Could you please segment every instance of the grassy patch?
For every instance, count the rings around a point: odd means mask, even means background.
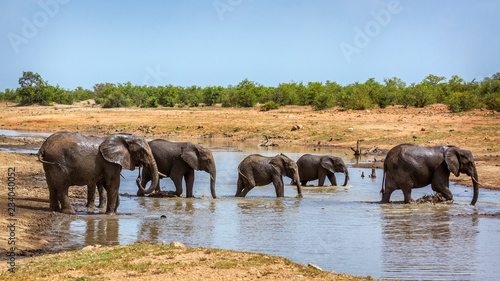
[[[237,271],[254,269],[258,269],[263,276],[275,274],[278,267],[280,273],[285,271],[293,275],[300,274],[304,276],[326,280],[334,280],[340,276],[344,279],[346,275],[337,275],[301,265],[284,258],[262,254],[246,253],[218,249],[190,248],[185,249],[175,248],[165,245],[156,245],[138,243],[126,246],[106,247],[75,251],[58,254],[26,259],[21,261],[15,273],[4,272],[0,273],[0,280],[94,280],[113,279],[121,276],[146,278],[153,275],[162,274],[172,274],[180,269],[188,272],[193,268],[203,268],[208,272],[215,270]],[[359,277],[348,276],[347,280],[367,280]]]

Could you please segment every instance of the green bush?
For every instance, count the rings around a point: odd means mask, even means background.
[[[110,108],[125,107],[129,107],[132,103],[132,101],[125,96],[119,89],[112,87],[114,88],[107,88],[105,91],[106,99],[105,97],[102,106],[104,108]]]
[[[322,110],[333,107],[334,105],[334,100],[332,95],[326,93],[322,93],[314,99],[312,106],[314,110]]]
[[[453,92],[448,98],[446,102],[448,106],[448,109],[453,112],[457,112],[468,111],[473,109],[476,108],[477,104],[478,104],[473,92]]]
[[[243,81],[238,84],[235,88],[235,92],[237,103],[238,106],[243,107],[252,107],[256,105],[258,99],[257,96],[257,88],[254,82],[247,80],[249,79],[244,79]]]
[[[343,90],[340,96],[340,102],[339,100],[340,105],[346,109],[362,110],[372,108],[373,104],[368,91],[357,83],[346,86]]]
[[[263,111],[268,111],[274,109],[278,109],[279,107],[280,106],[273,101],[269,101],[264,104],[260,105],[260,110]]]
[[[141,104],[140,108],[157,108],[159,106],[158,102],[158,98],[154,96],[150,97],[146,102],[146,103]]]
[[[500,111],[500,91],[495,91],[497,92],[492,92],[488,94],[485,98],[485,103],[487,108],[491,110],[493,110]]]
[[[168,87],[159,86],[157,90],[158,99],[158,103],[163,106],[168,107],[174,107],[176,103],[178,96],[178,88],[171,85],[166,86]]]

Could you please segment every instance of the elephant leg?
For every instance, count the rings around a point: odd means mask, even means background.
[[[301,182],[301,186],[306,186],[306,185],[308,181],[306,180],[302,180]]]
[[[238,176],[238,188],[237,195],[238,193],[240,194],[236,196],[239,197],[246,197],[247,193],[252,189],[255,187],[255,181],[252,174],[247,174],[243,176],[241,175]]]
[[[448,178],[447,180],[443,182],[442,180],[435,180],[433,179],[431,183],[431,187],[434,191],[439,193],[447,200],[453,200],[453,196],[449,188],[449,182]]]
[[[59,203],[58,193],[58,189],[51,183],[48,181],[49,196],[50,208],[52,211],[59,212],[61,211]]]
[[[386,188],[383,194],[382,198],[381,203],[389,203],[390,201],[390,199],[392,192],[395,190]]]
[[[88,194],[87,195],[87,202],[86,207],[89,208],[94,208],[95,206],[95,195],[96,185],[94,184],[88,184],[87,187]],[[101,201],[101,198],[100,199]]]
[[[318,186],[324,186],[325,181],[327,174],[325,170],[321,168],[320,168],[318,172]]]
[[[281,176],[277,176],[273,178],[273,183],[275,187],[277,197],[284,197],[284,185],[283,180]]]
[[[186,184],[186,197],[190,198],[193,197],[194,197],[193,194],[194,176],[194,170],[190,170],[184,175],[184,179]]]
[[[331,185],[336,186],[337,186],[337,183],[336,178],[334,173],[329,174],[327,175],[329,180],[331,184]]]
[[[243,188],[242,192],[241,192],[239,197],[246,197],[247,193],[252,189],[253,189],[254,186],[245,186],[247,187]]]
[[[119,193],[120,177],[120,173],[121,167],[116,174],[113,174],[109,176],[105,183],[107,191],[107,203],[106,214],[111,214],[116,213],[119,203]]]
[[[409,204],[412,200],[411,197],[411,193],[412,189],[410,188],[406,189],[403,189],[404,197],[404,202],[405,204]]]
[[[244,188],[244,184],[242,179],[241,176],[238,176],[237,185],[237,190],[235,196],[236,197],[240,197],[241,195],[241,193]]]
[[[177,196],[181,196],[182,192],[182,175],[174,175],[176,176],[171,176],[171,178],[173,182],[176,189],[174,192],[168,192],[171,193],[173,195]]]
[[[107,199],[107,193],[102,182],[98,182],[97,184],[97,188],[99,193],[99,203],[98,208],[102,208],[106,205]]]
[[[68,191],[69,187],[65,187],[58,191],[58,198],[61,205],[61,211],[62,213],[71,214],[75,214],[75,212],[72,207],[69,200]]]

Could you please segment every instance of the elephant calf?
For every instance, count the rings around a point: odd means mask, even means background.
[[[336,178],[334,172],[342,172],[345,176],[345,180],[343,186],[346,186],[349,178],[348,174],[348,170],[343,160],[339,157],[332,156],[326,155],[319,155],[305,154],[298,159],[297,164],[299,172],[299,176],[301,181],[301,185],[304,186],[306,185],[308,181],[319,179],[318,186],[323,186],[327,176],[332,185],[337,185]]]
[[[273,157],[267,157],[257,154],[253,154],[246,157],[238,166],[238,176],[236,197],[245,197],[248,192],[256,186],[266,185],[272,182],[275,187],[277,197],[284,197],[284,185],[282,176],[284,175],[292,179],[296,184],[299,197],[302,197],[299,174],[297,164],[290,158],[283,154],[279,154]]]
[[[471,206],[476,204],[478,197],[478,176],[474,160],[471,152],[454,146],[443,146],[423,147],[411,144],[400,144],[389,151],[384,161],[384,173],[381,194],[382,192],[382,203],[389,203],[392,192],[397,189],[402,189],[405,203],[410,203],[411,199],[411,192],[413,188],[420,188],[431,184],[432,189],[448,200],[452,200],[453,196],[449,188],[449,180],[450,172],[457,176],[461,173],[465,173],[472,178],[474,192]]]

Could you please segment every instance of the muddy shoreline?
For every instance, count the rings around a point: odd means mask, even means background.
[[[478,111],[471,115],[455,115],[444,111],[441,107],[415,110],[407,115],[400,108],[392,111],[352,112],[327,111],[323,112],[306,111],[305,113],[294,107],[274,113],[262,113],[255,110],[219,109],[208,111],[192,110],[149,110],[145,112],[156,114],[160,112],[162,117],[173,115],[180,125],[154,126],[151,118],[160,118],[156,115],[140,121],[123,118],[130,112],[143,114],[141,109],[104,110],[95,108],[63,107],[7,107],[0,115],[0,129],[50,133],[63,130],[76,131],[86,134],[94,134],[103,135],[120,132],[129,132],[138,134],[150,139],[157,138],[197,141],[206,139],[231,142],[255,146],[267,139],[281,147],[300,146],[319,148],[347,148],[354,147],[357,139],[362,139],[361,148],[365,151],[377,146],[377,156],[383,156],[397,142],[411,142],[423,145],[453,144],[473,152],[477,167],[482,188],[500,190],[500,184],[496,177],[500,170],[500,142],[498,114]],[[34,256],[61,252],[62,244],[71,242],[71,237],[58,236],[52,228],[54,222],[72,218],[68,215],[48,211],[48,193],[42,167],[33,153],[13,153],[0,151],[0,161],[2,169],[0,180],[6,181],[6,169],[13,166],[18,169],[16,181],[16,210],[18,243],[15,248],[19,259]],[[30,137],[10,137],[0,136],[0,148],[9,151],[20,149],[36,151],[46,138]],[[86,199],[86,188],[74,187],[69,190],[72,203],[82,207]],[[313,130],[306,129],[291,133],[287,128],[296,123],[302,123],[320,127]],[[434,118],[444,117],[444,129],[436,125],[426,125],[428,115]],[[369,129],[371,122],[379,122],[383,119],[389,119],[386,123],[375,131],[380,135],[369,137],[374,131]],[[371,163],[361,163],[351,167],[382,168],[383,162],[378,161]],[[450,179],[462,185],[472,186],[470,178],[462,176],[456,179],[453,175]],[[210,123],[214,120],[221,123],[219,127],[198,122],[205,114]],[[0,243],[0,255],[4,258],[8,248],[7,242],[3,239]],[[317,137],[322,128],[330,134],[336,134],[343,137]],[[7,192],[3,189],[0,196],[0,204],[4,206],[7,202]],[[429,132],[431,127],[446,133],[433,134]],[[338,118],[341,125],[333,124],[330,118]],[[3,228],[0,232],[1,237],[7,237],[7,231]],[[483,216],[499,218],[500,214],[488,214]],[[6,207],[0,211],[3,217],[7,217]],[[305,120],[288,122],[299,116]],[[247,122],[248,118],[253,118],[257,125]],[[470,135],[469,128],[473,132],[477,132],[479,136]],[[392,134],[391,138],[383,137],[384,133]],[[60,119],[62,111],[69,115]],[[410,123],[413,130],[404,130]],[[224,125],[224,119],[233,125]],[[84,121],[75,124],[77,118]],[[321,126],[321,120],[328,124]],[[354,130],[357,134],[350,134]]]

